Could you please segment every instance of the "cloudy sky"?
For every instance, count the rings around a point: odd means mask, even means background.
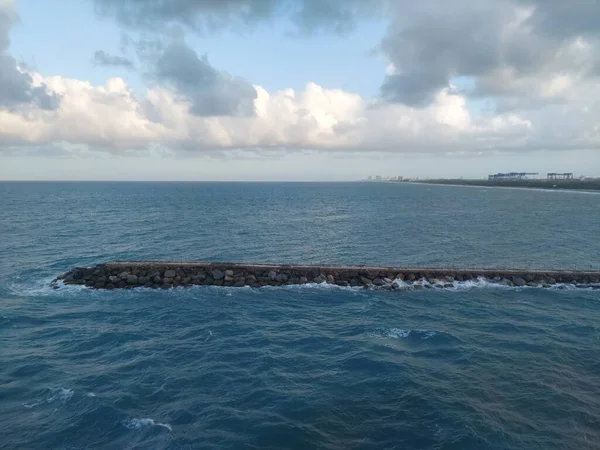
[[[577,175],[600,176],[600,4],[599,0],[215,0],[0,0],[0,179],[189,180],[351,180],[373,175],[416,177],[481,177],[499,171],[574,171]]]

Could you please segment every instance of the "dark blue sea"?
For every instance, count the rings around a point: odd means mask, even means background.
[[[210,260],[261,262],[338,263],[413,266],[572,268],[600,270],[600,195],[593,193],[381,183],[0,183],[0,449],[600,449],[600,291],[562,285],[552,289],[494,287],[483,283],[465,284],[452,290],[376,291],[326,286],[246,288],[201,287],[160,290],[94,291],[73,285],[54,291],[48,285],[55,276],[73,267],[121,259]]]

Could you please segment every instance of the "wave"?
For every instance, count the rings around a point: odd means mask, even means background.
[[[150,418],[133,418],[123,422],[123,426],[129,429],[140,429],[144,427],[152,427],[156,426],[159,427],[163,427],[171,431],[172,431],[171,425],[164,423],[156,422]]]
[[[50,389],[45,398],[33,402],[25,403],[23,406],[26,408],[30,409],[43,404],[51,404],[57,401],[65,405],[73,396],[75,392],[71,389],[65,388],[54,388]]]
[[[424,344],[429,346],[450,345],[460,343],[460,339],[448,332],[422,329],[404,329],[392,327],[393,328],[382,328],[368,334],[377,339],[386,340],[403,341],[410,345],[419,344]]]

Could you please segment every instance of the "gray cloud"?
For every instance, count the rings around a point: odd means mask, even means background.
[[[11,56],[7,54],[7,50],[10,44],[9,33],[11,27],[18,21],[18,17],[12,8],[8,5],[4,7],[0,6],[0,108],[15,108],[23,105],[32,103],[36,104],[43,109],[54,109],[58,106],[59,98],[54,95],[49,93],[44,85],[40,86],[33,86],[33,80],[30,74],[19,70],[16,60]]]
[[[123,67],[129,69],[133,69],[134,65],[133,61],[126,57],[121,56],[111,55],[106,52],[101,50],[97,50],[94,54],[94,64],[100,66],[119,67]]]
[[[489,96],[502,98],[520,96],[522,101],[511,100],[504,103],[522,106],[545,104],[538,99],[540,92],[530,80],[537,79],[539,84],[559,74],[564,74],[579,80],[597,76],[600,59],[600,48],[598,40],[600,17],[600,3],[595,0],[580,0],[569,2],[558,0],[499,0],[457,1],[450,7],[439,0],[426,1],[421,11],[407,10],[405,3],[396,3],[397,13],[381,45],[381,49],[399,72],[387,76],[381,88],[382,95],[386,100],[414,105],[424,105],[429,103],[433,94],[449,84],[452,77],[472,77],[477,87],[466,94],[478,96]],[[577,38],[584,38],[590,47],[585,54],[577,45]],[[526,15],[526,8],[531,8],[530,15]]]
[[[139,0],[94,0],[97,12],[101,15],[116,18],[122,25],[143,29],[155,29],[174,23],[182,24],[201,33],[210,33],[222,28],[244,29],[273,18],[282,16],[290,18],[301,31],[313,33],[324,30],[333,30],[339,32],[345,32],[353,28],[355,21],[375,13],[376,7],[387,0],[157,0],[153,1]]]
[[[538,30],[553,36],[559,36],[566,37],[583,34],[600,34],[600,3],[596,0],[572,0],[568,1],[558,0],[518,0],[518,3],[527,6],[534,6],[536,9],[529,22],[533,26]]]
[[[191,102],[190,113],[199,116],[250,116],[254,114],[254,106],[253,102],[257,95],[256,90],[248,81],[238,77],[232,77],[228,74],[217,70],[210,65],[206,56],[199,58],[197,53],[181,40],[170,43],[155,62],[151,75],[159,82],[170,85],[183,97]]]

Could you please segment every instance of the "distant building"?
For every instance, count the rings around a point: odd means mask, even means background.
[[[525,179],[531,175],[538,175],[538,173],[513,172],[507,173],[499,173],[488,176],[488,180],[499,181],[505,181],[520,180]]]
[[[548,173],[547,175],[547,179],[550,180],[568,180],[573,179],[573,173]]]
[[[382,176],[378,175],[375,177],[376,182],[377,181],[382,181]]]

